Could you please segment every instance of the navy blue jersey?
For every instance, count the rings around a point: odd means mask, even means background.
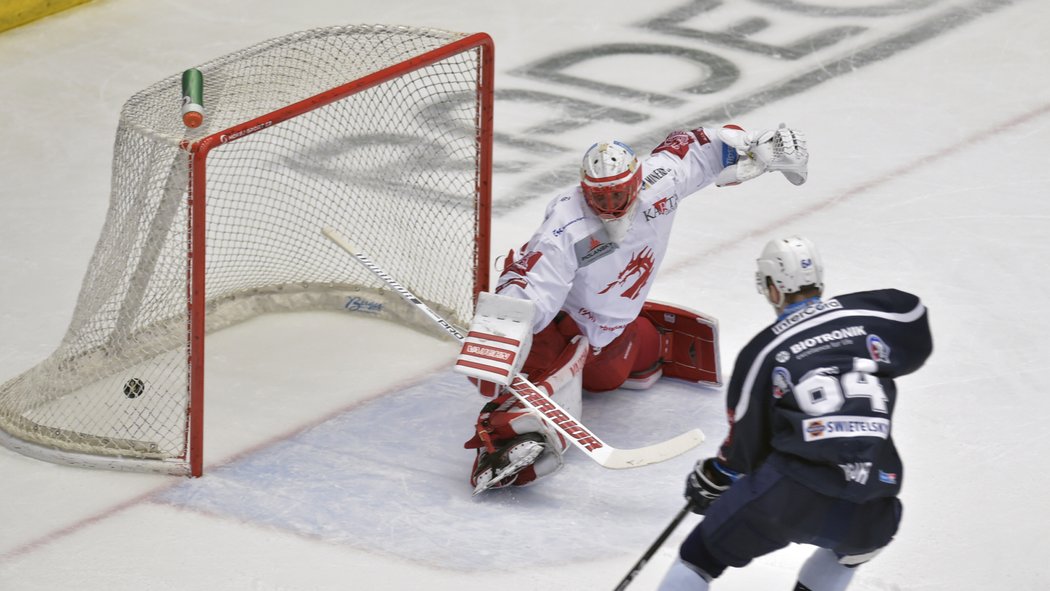
[[[848,294],[824,301],[817,300],[781,319],[754,337],[738,356],[727,393],[727,411],[731,430],[719,453],[720,462],[736,472],[751,473],[768,460],[784,474],[823,494],[857,502],[897,495],[903,478],[902,465],[892,438],[892,420],[897,394],[894,378],[917,370],[931,354],[932,344],[926,309],[915,295],[896,290],[882,290]]]

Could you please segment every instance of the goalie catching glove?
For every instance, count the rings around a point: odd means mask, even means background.
[[[802,185],[808,178],[808,151],[805,138],[801,131],[788,128],[781,122],[779,129],[765,131],[756,135],[747,132],[735,125],[725,125],[717,134],[724,145],[723,154],[723,168],[716,181],[717,186],[730,186],[755,178],[768,171],[780,171],[793,185]]]

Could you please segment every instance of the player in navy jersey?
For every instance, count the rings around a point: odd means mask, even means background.
[[[716,457],[700,460],[687,478],[686,493],[694,512],[707,516],[681,544],[679,556],[659,587],[663,591],[702,591],[728,567],[743,567],[753,559],[794,543],[818,546],[800,571],[795,591],[839,591],[847,587],[856,569],[888,544],[897,531],[902,509],[897,496],[903,480],[903,467],[892,437],[897,388],[894,379],[921,368],[933,350],[926,309],[915,295],[893,289],[859,292],[823,300],[823,265],[817,250],[809,240],[797,236],[769,241],[758,260],[757,288],[775,308],[778,320],[759,333],[739,353],[728,388],[726,404],[730,430]]]

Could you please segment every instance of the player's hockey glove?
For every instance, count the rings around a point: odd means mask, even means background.
[[[715,458],[709,458],[697,462],[693,470],[688,476],[686,482],[685,497],[691,501],[691,511],[701,515],[705,514],[710,505],[728,489],[739,475],[720,465]]]
[[[780,171],[793,185],[801,185],[806,181],[808,174],[808,150],[804,134],[799,130],[787,128],[782,122],[777,130],[768,130],[753,135],[734,125],[728,125],[719,130],[718,137],[723,143],[723,169],[716,180],[716,185],[721,186],[735,185],[757,177],[768,171]]]

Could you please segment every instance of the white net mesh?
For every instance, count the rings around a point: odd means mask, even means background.
[[[357,308],[410,323],[422,322],[416,313],[320,234],[323,225],[336,227],[393,276],[458,326],[469,324],[478,277],[480,201],[479,78],[481,50],[474,47],[278,123],[224,137],[206,158],[206,321],[209,332],[270,311]],[[45,459],[123,469],[184,472],[188,454],[187,421],[189,394],[187,279],[191,248],[188,197],[189,157],[182,141],[193,142],[269,114],[462,38],[458,33],[387,26],[354,26],[311,30],[266,42],[199,66],[204,76],[205,125],[187,134],[180,117],[181,77],[175,75],[133,96],[124,106],[116,138],[111,200],[105,225],[93,256],[66,336],[50,358],[0,387],[0,443]]]

